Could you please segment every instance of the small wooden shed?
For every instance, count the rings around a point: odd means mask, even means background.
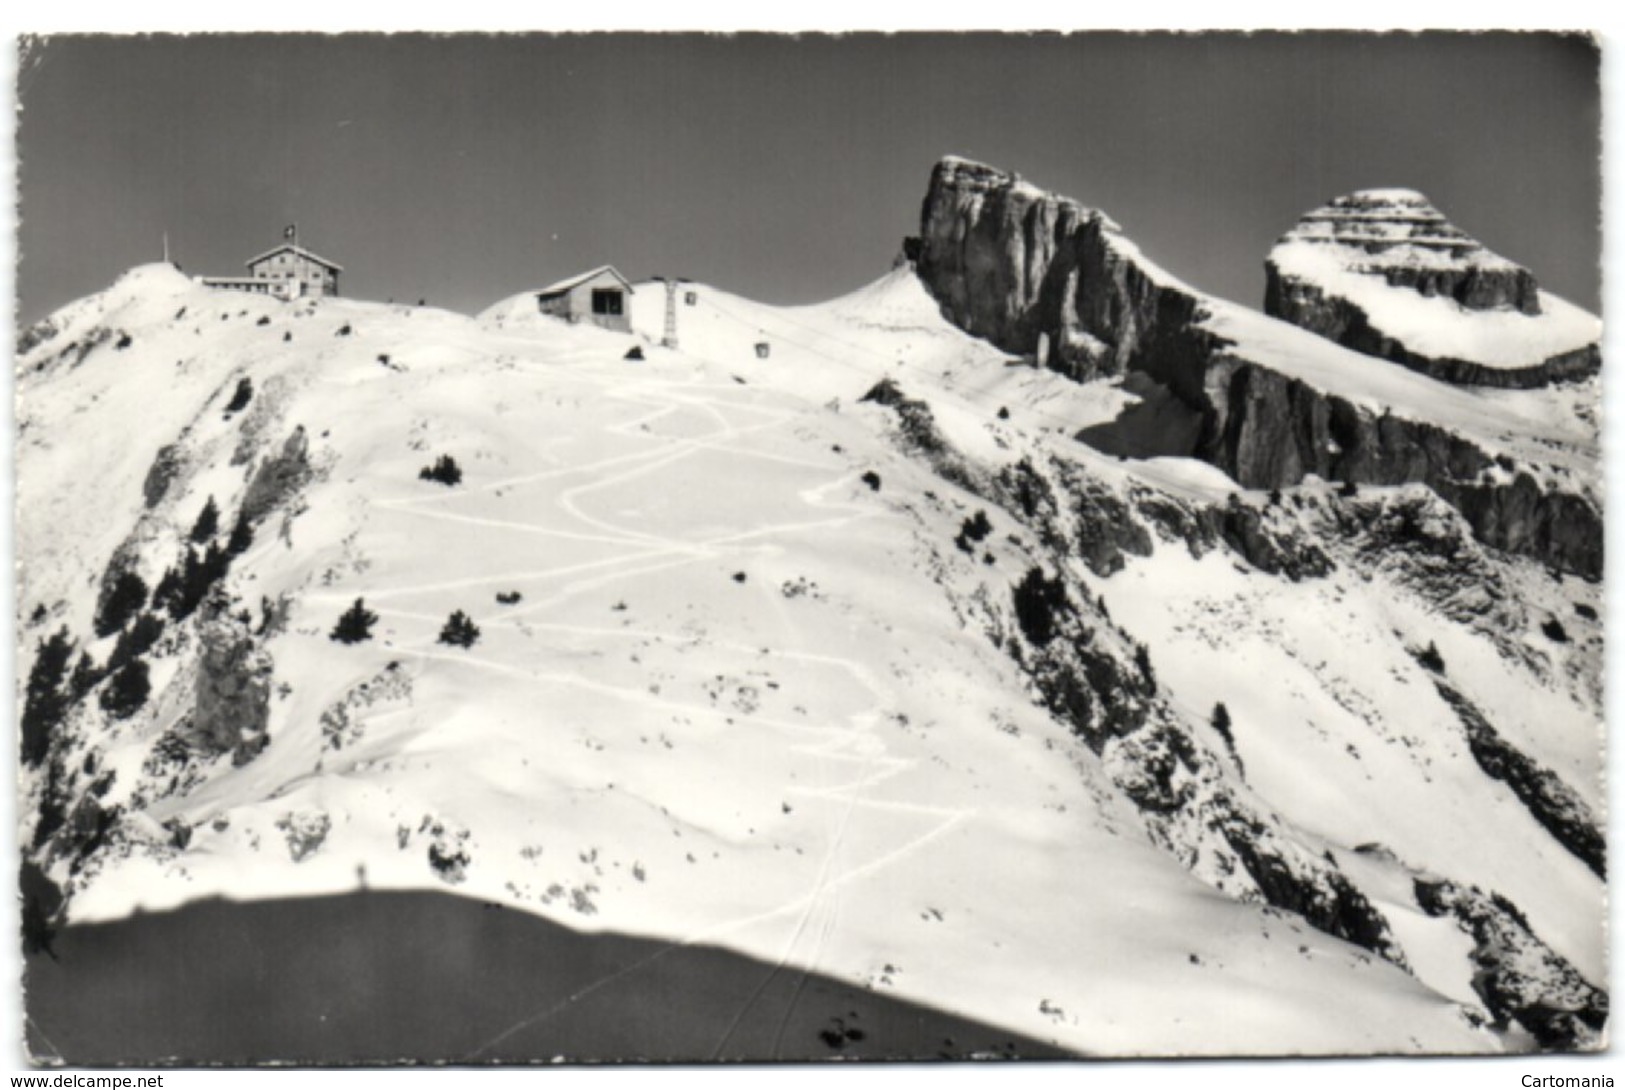
[[[632,285],[611,266],[606,265],[553,284],[537,293],[539,312],[562,318],[573,323],[588,322],[608,330],[631,333],[630,297],[633,292]]]

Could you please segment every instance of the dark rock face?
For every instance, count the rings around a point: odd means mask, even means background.
[[[228,616],[218,616],[204,623],[199,630],[200,650],[196,697],[190,724],[189,741],[194,748],[210,753],[232,752],[234,764],[242,765],[259,753],[268,742],[266,729],[269,712],[273,664],[269,654],[257,645],[247,626]]]
[[[143,481],[143,496],[146,509],[156,508],[166,496],[170,485],[184,467],[184,456],[178,444],[171,443],[160,448]]]
[[[1379,413],[1269,368],[1205,326],[1210,301],[1148,263],[1103,214],[1047,193],[993,167],[947,158],[934,168],[923,208],[916,272],[952,322],[1010,352],[1041,357],[1044,365],[1080,380],[1139,372],[1161,385],[1201,419],[1194,455],[1217,466],[1250,489],[1295,485],[1310,473],[1329,480],[1376,484],[1425,483],[1464,514],[1482,542],[1531,556],[1567,572],[1600,579],[1602,567],[1601,511],[1587,496],[1542,487],[1529,473],[1516,473],[1510,483],[1478,477],[1495,459],[1473,442],[1433,424]],[[1482,301],[1495,293],[1483,286],[1462,290]]]
[[[1241,501],[1234,495],[1222,512],[1206,511],[1210,518],[1216,514],[1220,535],[1228,545],[1265,573],[1283,575],[1295,582],[1327,575],[1333,570],[1334,564],[1319,546],[1296,535],[1278,532],[1268,524],[1266,513]]]
[[[248,487],[242,505],[242,517],[251,523],[257,523],[273,510],[284,503],[308,481],[312,472],[308,455],[308,440],[304,427],[300,424],[290,433],[278,455],[263,459]]]
[[[1377,299],[1391,292],[1450,299],[1469,312],[1513,311],[1533,319],[1543,314],[1538,285],[1531,272],[1491,252],[1451,223],[1421,195],[1407,190],[1371,190],[1343,196],[1304,216],[1273,250],[1266,266],[1265,312],[1359,352],[1395,362],[1445,382],[1526,389],[1593,374],[1602,365],[1597,343],[1574,344],[1518,367],[1491,367],[1471,357],[1472,346],[1464,343],[1460,354],[1422,351],[1383,329],[1349,292],[1323,284],[1310,269],[1326,262],[1368,284],[1362,295]]]
[[[1565,1051],[1597,1047],[1608,1016],[1608,995],[1589,984],[1569,963],[1534,935],[1522,913],[1506,899],[1442,879],[1417,879],[1413,888],[1418,903],[1431,917],[1450,916],[1475,942],[1472,958],[1477,970],[1471,984],[1493,1016],[1503,1025],[1515,1019],[1547,1049]]]
[[[1504,782],[1535,819],[1566,849],[1588,865],[1599,878],[1606,878],[1606,845],[1601,828],[1585,802],[1563,780],[1501,737],[1477,706],[1447,683],[1436,679],[1434,685],[1466,729],[1470,752],[1481,769],[1493,779]]]
[[[1013,590],[1014,613],[1026,646],[1013,642],[1010,649],[1030,677],[1047,707],[1100,757],[1114,784],[1139,810],[1154,841],[1191,867],[1200,856],[1221,860],[1221,871],[1232,876],[1223,888],[1299,915],[1317,929],[1357,944],[1402,967],[1408,964],[1383,915],[1333,864],[1279,833],[1279,820],[1238,796],[1221,775],[1219,762],[1157,696],[1155,682],[1127,660],[1125,638],[1086,604],[1076,605],[1062,577],[1050,577],[1034,567]]]
[[[1062,464],[1056,466],[1059,484],[1070,504],[1073,521],[1073,550],[1097,576],[1108,576],[1122,569],[1128,555],[1146,557],[1152,554],[1152,539],[1146,529],[1132,517],[1130,506],[1107,486],[1072,467]]]
[[[1428,356],[1374,327],[1364,309],[1350,300],[1328,295],[1315,285],[1283,273],[1272,261],[1266,264],[1265,312],[1294,324],[1361,353],[1392,361],[1439,380],[1459,385],[1480,385],[1523,390],[1586,377],[1601,369],[1600,347],[1592,344],[1557,353],[1526,367],[1496,368],[1456,356]]]
[[[1120,373],[1155,356],[1198,362],[1222,343],[1219,338],[1191,327],[1199,308],[1199,298],[1186,290],[1169,290],[1119,235],[1117,226],[1100,212],[1039,190],[1011,174],[965,160],[945,159],[935,167],[923,208],[917,272],[954,324],[1013,353],[1036,355],[1044,347],[1045,365],[1080,380]]]

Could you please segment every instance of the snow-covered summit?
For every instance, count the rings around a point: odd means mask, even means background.
[[[1305,215],[1269,253],[1265,311],[1360,352],[1393,361],[1447,381],[1463,384],[1527,387],[1590,374],[1599,367],[1600,322],[1594,316],[1540,289],[1531,271],[1494,252],[1447,220],[1421,193],[1405,189],[1373,189],[1342,196]]]

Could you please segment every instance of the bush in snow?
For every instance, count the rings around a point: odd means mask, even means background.
[[[457,884],[465,880],[467,867],[471,864],[471,858],[461,845],[454,846],[433,842],[427,848],[428,863],[441,878],[450,884]]]
[[[283,833],[293,862],[299,863],[320,849],[331,829],[332,822],[329,815],[321,811],[287,812],[276,821],[275,827]]]
[[[462,478],[462,471],[453,458],[448,455],[441,455],[436,461],[432,467],[424,467],[420,470],[419,479],[434,481],[441,483],[449,487],[459,484]]]
[[[508,591],[496,593],[496,601],[501,604],[508,605],[516,604],[521,600],[522,596],[520,592],[516,591]]]
[[[249,403],[253,394],[253,389],[251,379],[244,375],[239,381],[232,397],[225,409],[226,414],[235,413],[245,408]],[[266,320],[262,319],[262,324]]]
[[[1566,631],[1556,618],[1552,616],[1542,623],[1541,630],[1546,637],[1556,643],[1565,643],[1569,641]]]
[[[330,636],[331,640],[347,644],[357,643],[371,638],[371,627],[378,621],[378,615],[365,608],[363,599],[358,597],[350,609],[340,616]]]
[[[1064,613],[1069,607],[1064,583],[1059,576],[1052,580],[1047,578],[1039,567],[1032,567],[1014,591],[1014,604],[1018,623],[1023,633],[1031,643],[1042,648],[1058,635],[1057,615]]]
[[[973,543],[981,543],[993,530],[985,510],[978,509],[974,515],[965,519],[955,540],[956,547],[968,554],[974,554]]]
[[[480,630],[469,617],[460,610],[452,612],[439,634],[438,642],[452,646],[471,647],[479,638]]]
[[[100,697],[100,703],[103,709],[116,719],[126,719],[134,715],[146,702],[150,693],[149,667],[143,660],[137,658],[131,660],[115,673]]]
[[[872,491],[878,491],[881,486],[881,479],[879,475],[873,471],[866,471],[861,478],[862,482],[870,487]]]
[[[1430,641],[1427,647],[1422,651],[1414,653],[1417,662],[1426,669],[1438,674],[1444,674],[1446,670],[1444,661],[1434,642]]]

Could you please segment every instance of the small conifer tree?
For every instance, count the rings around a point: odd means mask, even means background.
[[[462,478],[462,471],[453,458],[449,455],[442,454],[436,461],[432,467],[423,467],[420,471],[419,478],[444,484],[449,487],[459,484]]]
[[[1154,692],[1156,686],[1155,676],[1147,646],[1142,643],[1137,643],[1135,649],[1135,664],[1142,677]]]
[[[468,616],[460,610],[456,610],[450,616],[440,632],[439,643],[467,648],[472,646],[479,638],[480,630]]]
[[[235,522],[226,546],[226,556],[233,557],[240,555],[249,548],[253,540],[253,531],[252,526],[245,514],[240,514]]]
[[[209,541],[217,533],[219,524],[219,512],[213,496],[210,495],[194,523],[189,535],[190,540],[195,543],[202,544]]]
[[[100,702],[103,709],[116,719],[126,719],[134,715],[147,701],[151,689],[148,664],[143,660],[136,658],[129,661],[116,672],[100,697]]]
[[[97,666],[89,652],[81,652],[69,681],[69,693],[74,701],[81,699],[101,681],[107,672]]]
[[[49,638],[40,641],[36,658],[29,674],[20,725],[22,737],[21,751],[24,762],[32,768],[42,763],[49,751],[51,736],[67,710],[68,704],[61,688],[74,645],[65,626]]]
[[[363,599],[358,597],[350,609],[340,616],[330,636],[333,641],[349,644],[360,642],[371,638],[371,628],[378,620],[377,614],[365,608]]]
[[[120,573],[100,603],[93,627],[98,637],[104,637],[120,630],[128,620],[140,610],[146,602],[148,591],[147,585],[136,572],[125,570]]]
[[[150,650],[162,634],[164,626],[163,621],[152,613],[144,612],[137,616],[132,624],[121,633],[108,659],[108,672],[113,671]]]
[[[1415,654],[1416,659],[1420,665],[1435,673],[1442,674],[1446,673],[1446,666],[1441,654],[1437,648],[1435,643],[1431,641],[1423,651]]]

